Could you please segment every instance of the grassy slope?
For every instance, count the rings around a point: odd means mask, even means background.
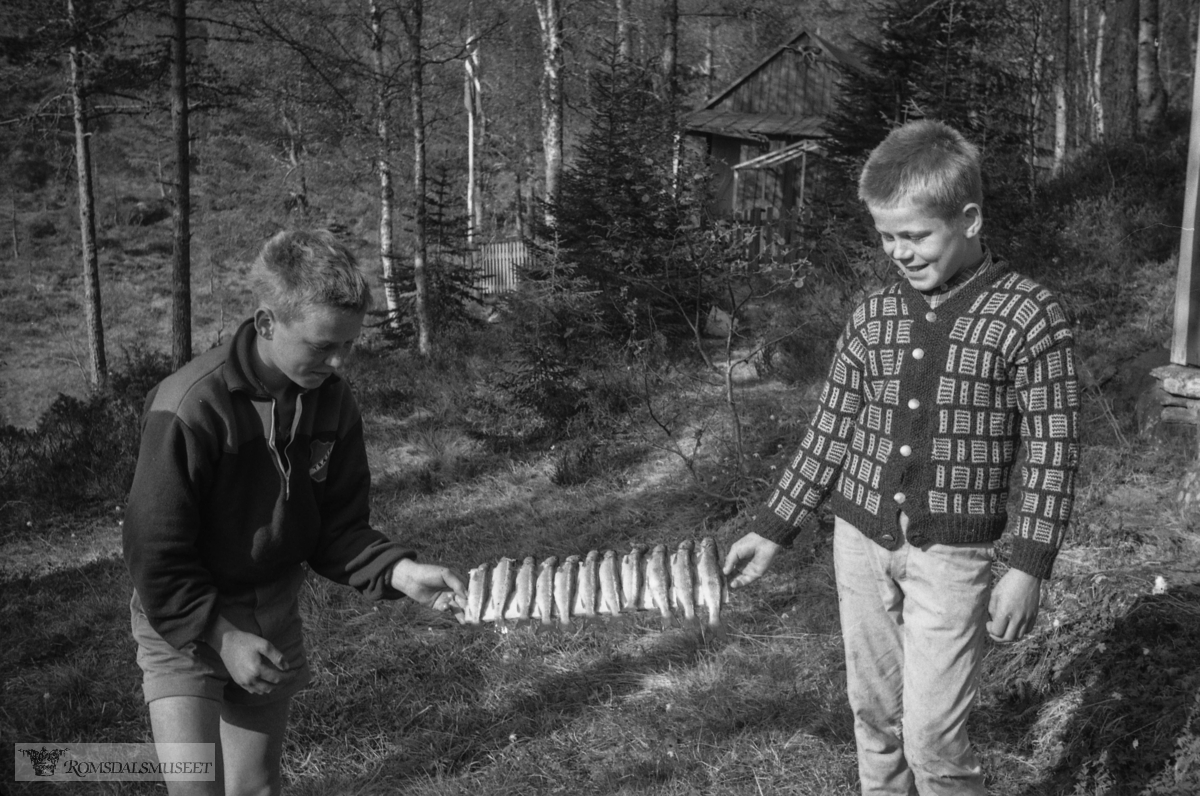
[[[726,637],[707,639],[639,617],[627,623],[598,623],[569,632],[466,630],[404,602],[372,606],[343,589],[311,581],[304,602],[316,682],[298,698],[284,758],[292,793],[595,793],[840,794],[852,792],[856,778],[827,533],[809,536],[755,587],[733,596]],[[982,700],[971,725],[996,794],[1196,793],[1196,660],[1200,653],[1200,592],[1190,585],[1198,558],[1191,518],[1176,510],[1172,492],[1190,451],[1132,439],[1111,418],[1098,386],[1086,395],[1087,436],[1075,533],[1062,555],[1037,632],[1018,646],[993,648],[987,657]],[[371,344],[350,371],[368,414],[376,522],[400,537],[415,539],[428,557],[465,568],[500,557],[572,552],[715,533],[724,546],[738,535],[689,479],[679,459],[663,452],[653,427],[632,423],[608,447],[592,478],[577,486],[556,486],[552,477],[562,452],[535,448],[504,452],[470,432],[469,398],[500,353],[483,345],[458,361],[428,366]],[[94,505],[81,515],[41,518],[32,529],[5,529],[6,567],[0,586],[0,740],[9,741],[135,741],[149,738],[127,623],[128,581],[114,550],[119,513]],[[113,229],[104,279],[114,301],[115,333],[152,338],[165,330],[161,232]],[[32,269],[58,288],[39,292],[12,263],[2,264],[5,310],[41,302],[56,310],[31,314],[20,328],[36,332],[41,350],[31,354],[12,325],[3,329],[9,363],[68,356],[42,318],[59,316],[64,341],[78,332],[66,319],[76,284],[65,224]],[[1133,283],[1145,301],[1081,332],[1081,352],[1093,372],[1106,373],[1163,336],[1172,263],[1145,262]],[[800,418],[813,399],[813,386],[749,384],[741,395],[761,473],[785,459],[797,437]],[[222,239],[216,217],[236,210],[209,205],[206,238],[219,274],[235,275],[238,255],[282,219],[264,214]],[[691,392],[691,421],[721,436],[714,395]],[[229,328],[211,306],[196,312],[202,329]],[[140,785],[93,786],[78,792],[154,792]],[[12,787],[10,757],[0,755],[0,792]],[[719,472],[720,444],[706,450],[703,472]],[[1105,301],[1093,283],[1077,301]],[[1070,285],[1075,264],[1066,263],[1059,284]],[[1153,595],[1156,577],[1166,578],[1166,592]],[[217,278],[213,295],[234,290]]]

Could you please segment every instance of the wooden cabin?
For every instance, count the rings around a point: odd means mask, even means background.
[[[684,119],[686,134],[705,145],[714,171],[714,198],[709,209],[714,216],[735,218],[761,226],[774,226],[780,239],[791,241],[796,216],[823,177],[820,159],[826,118],[833,109],[841,75],[845,68],[864,69],[856,57],[817,34],[801,30]]]

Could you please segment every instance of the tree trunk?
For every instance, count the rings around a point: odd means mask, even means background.
[[[377,167],[380,195],[379,228],[379,247],[387,316],[385,327],[395,330],[399,325],[400,305],[400,293],[395,266],[396,262],[394,232],[394,194],[393,177],[390,165],[390,92],[384,55],[384,42],[383,7],[378,0],[368,0],[371,28],[371,43],[372,65],[375,81]]]
[[[1103,142],[1106,137],[1106,124],[1103,85],[1103,57],[1105,38],[1106,14],[1103,4],[1099,10],[1096,31],[1096,40],[1094,54],[1094,65],[1091,72],[1091,89],[1093,96],[1092,104],[1094,117],[1094,141]]]
[[[541,36],[543,63],[543,76],[541,90],[543,147],[545,160],[545,175],[544,196],[546,204],[545,219],[547,226],[554,226],[555,210],[559,196],[559,186],[562,168],[564,99],[562,81],[563,59],[563,22],[560,11],[560,0],[534,0],[538,14]]]
[[[173,240],[174,246],[172,336],[172,367],[177,370],[190,361],[192,354],[191,335],[190,260],[190,150],[186,69],[187,47],[186,0],[171,0],[171,12],[173,23],[171,83],[172,82],[171,102],[174,138],[176,146],[176,175]]]
[[[1167,98],[1159,67],[1159,0],[1140,0],[1140,17],[1138,38],[1137,79],[1138,105],[1138,129],[1140,134],[1147,134],[1161,127],[1165,119]]]
[[[1139,23],[1139,0],[1117,0],[1114,9],[1113,26],[1114,30],[1112,55],[1113,63],[1114,112],[1109,129],[1119,138],[1131,138],[1137,134],[1138,124],[1138,49],[1137,42]]]
[[[479,43],[473,30],[468,33],[464,63],[465,72],[464,81],[464,104],[467,115],[468,136],[467,157],[467,246],[473,248],[482,229],[483,216],[478,183],[478,169],[477,162],[483,130],[484,120],[482,108],[482,88],[479,76]]]
[[[72,30],[72,41],[69,52],[70,68],[70,86],[72,95],[76,150],[76,162],[86,319],[90,359],[89,380],[94,387],[103,386],[108,378],[104,342],[96,235],[94,195],[86,96],[82,60],[78,40],[78,32],[74,0],[67,0],[68,19]]]
[[[1052,170],[1056,174],[1060,172],[1066,160],[1068,144],[1068,129],[1069,117],[1068,88],[1070,84],[1070,74],[1072,31],[1071,0],[1059,0],[1059,47],[1056,55],[1055,96],[1055,134]]]
[[[705,91],[705,101],[709,100],[714,96],[715,88],[715,56],[716,22],[710,19],[707,25],[704,59]]]
[[[410,14],[405,24],[410,48],[410,89],[413,129],[414,157],[414,263],[415,309],[418,339],[418,353],[423,357],[429,357],[432,352],[427,280],[427,237],[428,211],[426,199],[426,152],[423,95],[423,53],[422,46],[423,0],[410,0]]]
[[[667,0],[664,12],[665,22],[664,47],[662,61],[662,66],[664,86],[664,96],[670,104],[674,104],[677,94],[678,29],[679,25],[679,0]]]
[[[630,0],[616,0],[616,38],[618,45],[618,54],[622,62],[628,62],[632,56],[632,44]]]

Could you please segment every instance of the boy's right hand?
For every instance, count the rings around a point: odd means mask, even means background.
[[[296,673],[288,670],[288,665],[283,654],[266,639],[246,631],[240,630],[219,616],[209,637],[209,643],[221,658],[234,682],[252,694],[265,695],[294,677]]]
[[[751,531],[739,539],[732,545],[726,555],[723,570],[730,588],[736,589],[751,583],[766,573],[774,557],[782,546],[767,539]]]

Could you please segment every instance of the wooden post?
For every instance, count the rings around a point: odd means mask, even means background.
[[[1193,92],[1189,150],[1185,190],[1185,203],[1182,221],[1175,301],[1175,315],[1171,355],[1171,362],[1178,365],[1200,365],[1200,253],[1197,249],[1195,232],[1200,215],[1197,198],[1200,187],[1200,48],[1197,48],[1193,79]]]

